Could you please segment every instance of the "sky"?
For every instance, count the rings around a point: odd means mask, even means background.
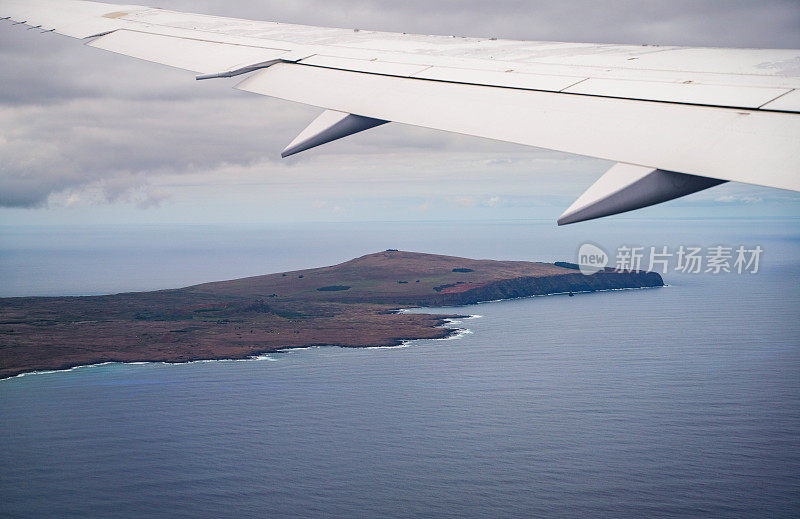
[[[533,148],[393,124],[388,124],[285,160],[279,153],[321,110],[231,89],[237,80],[194,81],[194,74],[89,48],[72,39],[11,26],[6,21],[0,27],[0,225],[122,223],[247,223],[297,221],[438,220],[543,218],[554,220],[612,163]],[[541,40],[707,46],[800,48],[800,2],[773,0],[751,1],[630,1],[431,0],[279,1],[159,0],[161,8],[256,19],[403,32]],[[800,194],[739,184],[730,184],[633,214],[644,217],[730,216],[735,217],[800,216]]]

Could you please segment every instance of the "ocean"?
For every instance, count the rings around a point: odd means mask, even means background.
[[[243,226],[0,227],[0,296],[95,294],[163,288],[331,264],[388,248],[496,259],[575,261],[579,245],[590,242],[613,254],[620,247],[762,247],[758,273],[666,273],[664,288],[539,297],[423,311],[475,316],[452,324],[464,331],[450,340],[410,342],[399,348],[346,349],[323,347],[274,353],[249,361],[222,361],[185,364],[109,364],[0,380],[0,517],[652,517],[799,517],[800,509],[800,220],[664,220],[614,219],[557,229],[550,221],[367,223]]]

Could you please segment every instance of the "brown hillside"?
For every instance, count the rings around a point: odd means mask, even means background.
[[[242,358],[275,350],[316,345],[337,345],[347,347],[400,344],[404,340],[445,337],[454,330],[440,328],[447,316],[395,313],[402,306],[456,305],[523,296],[663,285],[658,273],[603,271],[587,277],[573,269],[537,262],[480,260],[398,251],[387,251],[368,255],[333,266],[205,284],[180,289],[90,297],[22,298],[0,298],[0,378],[35,370],[56,369],[101,362],[163,361],[180,362],[205,359]]]

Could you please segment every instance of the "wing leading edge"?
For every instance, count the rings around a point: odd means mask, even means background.
[[[618,163],[563,214],[558,224],[572,223],[641,208],[732,181],[800,191],[800,75],[798,50],[708,49],[533,42],[412,35],[311,27],[181,13],[140,6],[66,0],[0,0],[0,18],[41,30],[84,39],[90,46],[199,73],[197,80],[248,75],[237,89],[322,107],[327,110],[282,152],[287,156],[391,121],[607,159]]]

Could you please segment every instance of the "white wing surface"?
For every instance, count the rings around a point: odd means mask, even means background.
[[[729,181],[800,191],[800,50],[726,49],[540,42],[416,35],[304,26],[191,14],[146,7],[70,0],[0,0],[0,17],[13,24],[83,39],[87,45],[197,73],[197,79],[242,76],[238,89],[321,107],[327,110],[283,152],[287,156],[390,121],[607,159],[618,163],[564,214],[558,223],[572,223],[648,206]]]

